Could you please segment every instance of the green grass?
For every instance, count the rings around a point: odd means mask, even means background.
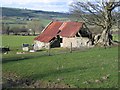
[[[24,43],[33,44],[33,43],[35,36],[22,36],[8,35],[10,36],[6,35],[2,35],[2,46],[9,46],[11,50],[12,49],[21,48],[22,44]]]
[[[113,40],[118,41],[120,41],[120,35],[116,34],[113,34]]]
[[[8,54],[3,56],[3,62],[5,59],[5,57],[7,57],[9,61],[10,58],[9,57],[13,58],[13,59],[17,58],[17,60],[15,61],[4,62],[3,64],[3,75],[5,75],[5,76],[9,73],[14,73],[21,77],[22,78],[26,78],[24,77],[30,78],[36,80],[48,81],[55,82],[59,82],[58,79],[60,79],[60,83],[67,84],[71,86],[71,87],[88,88],[100,88],[98,87],[105,88],[113,88],[118,87],[118,47],[113,47],[105,49],[103,48],[96,48],[90,49],[86,51],[80,52],[82,51],[77,51],[72,53],[68,53],[56,55],[49,56],[45,55],[40,55],[44,52],[43,51],[36,53],[29,54],[23,55],[19,55],[19,57],[15,55],[12,56],[12,57]],[[103,77],[107,75],[110,75],[108,79],[107,80],[103,80],[103,82],[94,82],[97,80],[101,80],[102,76]],[[59,49],[57,49],[53,51],[57,51]],[[24,58],[25,57],[31,57],[29,58]],[[23,57],[23,59],[19,59],[21,57],[22,58]],[[86,82],[91,82],[87,84]]]

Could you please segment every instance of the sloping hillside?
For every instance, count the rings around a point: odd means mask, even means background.
[[[8,16],[13,17],[11,16],[25,17],[27,16],[32,17],[38,17],[38,16],[46,18],[60,17],[66,17],[70,14],[57,12],[52,12],[39,10],[35,10],[23,9],[14,8],[2,7],[2,16]]]

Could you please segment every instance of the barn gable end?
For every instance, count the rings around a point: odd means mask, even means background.
[[[34,49],[37,50],[44,48],[49,48],[51,45],[53,47],[56,46],[61,46],[57,44],[59,44],[57,40],[57,35],[59,31],[59,27],[61,26],[63,22],[53,21],[55,22],[52,22],[48,25],[47,26],[41,33],[41,34],[34,39],[34,43],[35,41],[34,45]],[[53,46],[53,43],[55,45]]]

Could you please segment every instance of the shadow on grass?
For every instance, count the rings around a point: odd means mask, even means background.
[[[23,54],[15,56],[5,57],[6,56],[2,57],[2,63],[6,63],[16,61],[27,60],[36,58],[45,57],[58,55],[63,54],[67,53],[66,54],[70,52],[51,52],[50,54],[47,52],[41,52],[43,53],[38,54],[40,53],[35,54],[34,52],[34,55],[32,55],[28,54],[28,56]]]
[[[56,52],[51,50],[50,53],[50,55],[48,51],[44,52],[31,54],[27,54],[15,55],[7,57],[4,56],[2,59],[2,63],[6,63],[14,61],[27,60],[37,58],[43,57],[52,56],[64,54],[70,54],[70,51],[69,50],[59,51]],[[84,52],[87,50],[73,50],[72,52],[74,53],[75,52]],[[45,50],[40,50],[43,51]]]
[[[36,58],[48,56],[47,54],[42,54],[40,55],[28,56],[23,55],[23,56],[12,57],[6,58],[3,57],[2,59],[2,63],[6,63],[10,62],[15,61],[28,60],[34,58]]]
[[[3,88],[10,88],[23,86],[24,87],[23,85],[27,86],[34,85],[34,83],[46,77],[53,76],[54,78],[58,76],[59,75],[61,77],[60,75],[63,74],[68,74],[72,72],[74,72],[80,70],[82,72],[83,72],[89,68],[90,67],[74,67],[70,68],[67,68],[59,70],[53,70],[43,73],[39,74],[35,74],[28,77],[24,77],[18,80],[14,80],[10,79],[5,83],[4,82]],[[61,80],[64,80],[64,76],[63,79]],[[38,84],[40,84],[39,81]],[[47,85],[46,87],[48,87]],[[39,88],[41,88],[40,86]],[[49,83],[49,80],[48,81]]]
[[[46,77],[53,76],[51,77],[58,76],[62,77],[59,75],[64,74],[68,74],[72,72],[74,72],[80,70],[80,72],[83,72],[89,68],[90,67],[73,67],[71,68],[66,68],[58,70],[57,69],[55,70],[51,70],[47,72],[43,73],[35,74],[31,75],[29,78],[38,80],[42,79]]]

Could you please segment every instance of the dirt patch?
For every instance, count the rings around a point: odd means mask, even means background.
[[[70,85],[66,84],[63,84],[59,82],[44,81],[39,80],[35,80],[28,78],[21,78],[14,73],[8,73],[7,75],[3,76],[3,81],[2,85],[4,89],[7,88],[70,88]]]
[[[15,80],[8,78],[10,79],[6,79],[8,80],[4,83],[3,84],[3,88],[70,88],[70,85],[60,84],[62,83],[49,82],[41,81],[39,80],[35,81],[31,79],[26,79],[28,78],[24,79],[26,78],[22,79],[13,79]]]

